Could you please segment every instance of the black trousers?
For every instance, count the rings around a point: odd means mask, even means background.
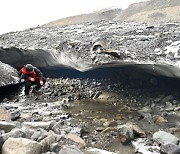
[[[29,80],[28,79],[25,83],[25,95],[29,95],[29,93],[31,86],[36,85],[34,88],[34,90],[38,90],[43,86],[39,84],[41,83],[40,82],[39,79],[37,79],[33,82]],[[43,83],[45,84],[46,80],[45,78],[41,78],[43,79]]]

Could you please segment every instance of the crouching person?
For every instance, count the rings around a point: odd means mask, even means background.
[[[31,87],[31,86],[35,85],[35,86],[32,91],[34,93],[38,93],[38,90],[45,84],[46,80],[43,76],[42,72],[37,68],[30,64],[25,65],[22,69],[21,69],[19,73],[20,77],[20,81],[25,87],[25,95],[29,95],[29,94]]]

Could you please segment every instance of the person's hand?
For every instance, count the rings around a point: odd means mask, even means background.
[[[43,85],[44,84],[42,80],[40,81],[40,85]]]
[[[28,79],[33,82],[36,80],[33,78]]]

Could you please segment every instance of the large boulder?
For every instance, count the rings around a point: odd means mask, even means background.
[[[17,70],[10,66],[10,65],[3,63],[0,61],[0,87],[3,86],[14,84],[17,84],[19,80],[18,74]]]
[[[35,141],[33,141],[28,139],[22,138],[8,138],[3,145],[2,150],[2,154],[40,154],[42,153],[42,149],[41,144]]]
[[[153,134],[153,140],[159,144],[173,144],[177,145],[180,139],[173,135],[164,131],[159,131]]]

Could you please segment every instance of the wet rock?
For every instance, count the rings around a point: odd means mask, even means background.
[[[42,128],[49,131],[55,124],[57,122],[53,121],[50,121],[46,122],[23,122],[23,125],[28,126],[32,128]]]
[[[0,114],[1,112],[0,116],[0,120],[5,121],[10,121],[11,119],[11,113],[4,108],[5,107],[0,107]]]
[[[159,144],[173,144],[177,145],[180,139],[173,135],[164,131],[159,131],[153,134],[153,140]]]
[[[52,128],[52,130],[55,132],[53,133],[60,134],[61,132],[61,130],[64,124],[64,121],[61,121],[61,120],[57,122]]]
[[[27,123],[29,121],[30,123],[32,116],[32,114],[30,113],[21,113],[19,119],[18,117],[17,121],[22,122],[26,121]]]
[[[160,150],[161,154],[176,154],[174,153],[173,152],[179,149],[180,151],[180,147],[174,144],[162,144],[160,148]]]
[[[39,142],[40,142],[44,139],[49,135],[49,133],[45,131],[44,132],[43,128],[41,134],[37,140]]]
[[[133,128],[129,125],[122,125],[118,127],[118,131],[121,143],[124,144],[129,144],[134,138]]]
[[[5,154],[25,154],[23,153],[30,154],[40,154],[42,153],[41,149],[41,147],[42,149],[41,144],[38,143],[38,142],[23,138],[8,138],[3,145],[2,149],[2,153]]]
[[[137,125],[133,123],[128,123],[128,125],[132,127],[134,134],[140,137],[146,137],[146,135],[145,131],[144,131]]]
[[[36,130],[38,131],[35,131],[31,137],[31,140],[37,141],[40,136],[42,135],[42,131],[40,130]]]
[[[26,135],[24,130],[16,128],[14,129],[8,133],[6,133],[2,135],[4,141],[5,141],[9,138],[22,138],[20,137],[25,138]]]
[[[25,138],[30,139],[31,139],[31,137],[35,132],[35,130],[33,129],[28,128],[30,127],[22,127],[21,129],[24,133],[25,134]]]
[[[134,138],[135,136],[136,135],[140,137],[145,137],[146,135],[146,134],[140,127],[133,123],[130,122],[123,125],[119,126],[118,127],[118,131],[120,138],[121,143],[126,144],[130,143]]]
[[[51,144],[55,142],[56,135],[54,133],[50,132],[48,136],[42,140],[41,139],[40,143],[42,147],[42,152],[47,152],[48,151]]]
[[[52,143],[49,148],[50,151],[53,152],[58,153],[61,149],[61,145],[58,143]]]
[[[16,124],[10,122],[0,121],[0,129],[5,131],[7,133],[11,131],[12,129],[16,127]]]
[[[74,134],[80,137],[82,134],[82,128],[80,127],[74,127],[70,130],[69,134],[70,133]]]
[[[150,113],[151,109],[149,108],[143,108],[143,109],[138,111],[139,114],[151,124],[155,124],[154,123],[153,119]]]
[[[165,103],[167,107],[171,107],[172,105],[172,103],[170,102],[165,102]]]
[[[66,135],[66,138],[71,140],[75,142],[76,144],[77,142],[80,148],[85,148],[86,146],[86,144],[84,140],[80,137],[74,134],[70,133]]]
[[[165,97],[161,100],[162,103],[170,102],[175,99],[174,98],[172,95],[171,95],[169,95]],[[166,103],[168,104],[170,103]]]
[[[10,66],[10,65],[3,63],[0,61],[0,87],[3,86],[13,84],[17,84],[19,80],[18,74],[17,70]]]
[[[16,111],[11,112],[11,120],[14,120],[18,119],[21,115],[20,111],[18,110],[14,110]]]
[[[156,116],[155,118],[155,122],[158,123],[167,123],[168,122],[164,117],[160,116]]]
[[[64,145],[60,151],[59,154],[83,154],[83,153],[78,147],[73,145],[69,146],[68,145]]]

